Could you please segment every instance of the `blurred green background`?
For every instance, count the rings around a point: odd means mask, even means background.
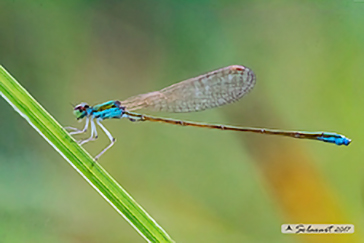
[[[257,83],[253,91],[238,103],[204,112],[189,114],[157,114],[182,119],[215,123],[315,131],[334,131],[350,137],[353,141],[349,147],[271,136],[227,132],[116,120],[104,121],[105,125],[117,139],[116,145],[101,158],[100,162],[114,177],[177,242],[364,242],[363,199],[364,73],[364,0],[326,1],[196,1],[149,0],[131,1],[70,0],[66,1],[14,1],[1,0],[0,5],[0,62],[62,125],[82,127],[74,118],[71,105],[84,101],[95,104],[112,99],[123,99],[136,94],[157,90],[174,83],[228,65],[237,64],[249,66],[257,74]],[[137,232],[66,163],[4,100],[0,98],[0,242],[89,242],[144,242]],[[355,235],[284,235],[279,231],[282,223],[346,223],[355,225]],[[84,146],[94,156],[106,146],[108,139],[103,133],[97,141]]]

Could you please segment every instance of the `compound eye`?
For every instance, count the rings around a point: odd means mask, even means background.
[[[87,103],[82,103],[80,104],[75,106],[74,110],[84,111],[85,110],[90,107],[89,106]]]
[[[79,106],[75,106],[74,110],[82,110],[82,106],[78,105]]]

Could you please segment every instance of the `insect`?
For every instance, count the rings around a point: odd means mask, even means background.
[[[233,65],[204,74],[172,85],[161,90],[138,95],[129,98],[123,101],[114,100],[93,106],[90,106],[86,103],[82,103],[74,107],[74,114],[78,120],[85,118],[86,122],[84,128],[80,130],[76,128],[68,127],[71,135],[85,133],[90,125],[91,127],[91,136],[87,139],[79,141],[81,145],[94,140],[98,137],[96,126],[97,125],[103,130],[110,140],[110,144],[95,157],[95,161],[110,148],[113,146],[116,140],[101,122],[106,119],[117,118],[119,119],[124,118],[134,122],[145,121],[158,122],[184,126],[200,127],[214,129],[238,131],[285,136],[294,138],[318,140],[339,145],[349,145],[351,140],[342,135],[329,132],[316,132],[286,131],[261,128],[207,124],[156,117],[132,112],[139,109],[147,109],[155,111],[162,111],[178,113],[183,112],[196,112],[220,106],[237,101],[246,94],[254,87],[256,79],[255,75],[252,70],[246,67],[237,65]]]

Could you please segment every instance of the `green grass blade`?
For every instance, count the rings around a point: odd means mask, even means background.
[[[60,153],[85,180],[108,202],[120,214],[149,242],[173,242],[169,235],[158,225],[154,219],[150,217],[126,191],[97,163],[93,159],[83,148],[78,145],[75,141],[60,125],[1,65],[0,67],[0,94],[21,116],[25,118],[28,122],[49,144]]]

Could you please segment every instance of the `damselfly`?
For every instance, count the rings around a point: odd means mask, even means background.
[[[183,126],[190,126],[224,130],[228,130],[266,134],[286,136],[294,138],[318,140],[339,145],[349,145],[351,140],[342,135],[329,132],[316,132],[286,131],[261,128],[206,124],[187,121],[183,121],[157,117],[135,113],[132,111],[144,108],[155,111],[178,112],[193,112],[200,111],[220,106],[237,101],[246,94],[254,87],[256,78],[252,70],[246,67],[237,65],[233,65],[193,78],[174,84],[159,91],[151,92],[131,97],[123,101],[117,101],[113,100],[94,106],[90,106],[86,103],[82,103],[74,107],[74,113],[77,119],[81,119],[86,118],[86,124],[82,130],[69,127],[67,128],[73,131],[69,134],[76,134],[85,133],[91,124],[91,136],[87,139],[79,141],[79,144],[84,144],[90,141],[94,140],[98,138],[95,122],[106,134],[110,140],[110,144],[95,157],[95,161],[110,148],[116,141],[109,131],[101,124],[102,120],[113,118],[126,118],[133,122],[144,121],[160,122]]]

